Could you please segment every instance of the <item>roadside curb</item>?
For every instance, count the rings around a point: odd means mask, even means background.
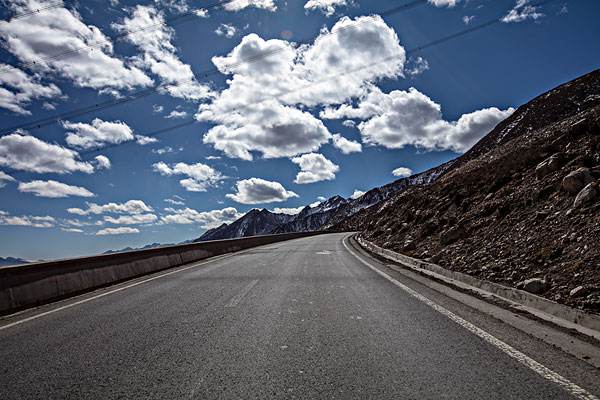
[[[391,269],[406,268],[464,291],[473,292],[484,298],[493,298],[509,304],[513,308],[525,312],[545,321],[559,326],[563,328],[575,330],[580,333],[600,341],[600,317],[580,310],[569,307],[521,290],[476,278],[463,273],[448,270],[437,265],[430,263],[382,248],[364,239],[358,234],[353,237],[359,245],[365,250],[385,259],[401,264],[401,266],[393,265],[388,265]]]

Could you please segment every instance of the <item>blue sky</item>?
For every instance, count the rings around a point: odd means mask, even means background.
[[[436,0],[417,2],[411,7],[399,8],[410,1],[316,0],[235,0],[207,9],[214,2],[190,0],[50,2],[22,0],[3,2],[0,26],[0,127],[0,255],[49,260],[156,242],[174,243],[200,236],[205,229],[233,220],[252,208],[293,209],[339,193],[346,197],[395,180],[401,166],[418,173],[460,155],[517,107],[540,93],[598,67],[600,59],[600,26],[597,22],[600,4],[590,1],[551,1],[537,7],[534,1]],[[497,23],[419,51],[414,49],[494,19]],[[81,115],[63,117],[65,113],[104,101],[121,104]],[[134,93],[156,87],[154,93],[128,101]],[[39,128],[13,129],[46,118]],[[187,123],[182,127],[154,135],[160,130]]]

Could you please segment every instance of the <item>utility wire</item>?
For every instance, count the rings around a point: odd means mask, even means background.
[[[63,120],[73,118],[93,112],[109,108],[151,95],[169,86],[170,85],[160,85],[160,86],[135,92],[132,97],[110,100],[67,112],[6,129],[0,131],[1,136],[21,129],[28,130],[37,129]],[[501,18],[495,18],[425,44],[406,50],[407,56],[472,33],[501,22]],[[371,67],[393,59],[389,57],[375,62],[319,81],[313,82],[300,88],[278,94],[259,101],[260,102],[240,107],[230,112],[239,112],[271,99],[279,99],[296,92],[307,89],[331,79]],[[180,124],[144,135],[151,137],[193,124],[196,120],[192,119]],[[427,0],[417,0],[385,11],[381,14],[389,15],[422,3]],[[236,66],[251,62],[255,62],[283,50],[279,49],[277,51],[262,53],[260,57],[252,57],[230,65]],[[333,35],[355,26],[360,23],[355,23],[329,33]],[[531,6],[538,7],[557,0],[544,0]],[[216,72],[221,72],[214,68],[204,72],[204,75],[212,74]],[[95,152],[101,149],[94,149]]]
[[[389,56],[381,59],[375,62],[367,64],[332,75],[292,90],[283,91],[272,96],[268,96],[256,102],[232,109],[229,113],[244,111],[252,108],[257,105],[273,99],[282,100],[285,96],[302,91],[339,77],[349,75],[378,65],[393,60],[396,56]],[[457,38],[480,30],[499,22],[501,19],[494,19],[472,26],[472,27],[424,44],[406,50],[406,55],[410,55]],[[154,137],[188,126],[192,125],[198,122],[195,118],[191,118],[176,125],[145,134],[143,135],[149,137]],[[89,154],[105,150],[105,149],[115,147],[126,144],[131,142],[126,142],[89,150],[79,153],[83,155]],[[549,3],[556,0],[545,0],[543,4]]]
[[[110,108],[161,92],[169,88],[172,84],[166,83],[151,88],[143,89],[131,93],[126,97],[107,100],[33,121],[6,128],[0,130],[0,135],[5,135],[13,132],[17,130],[32,130],[37,129],[65,120]],[[244,58],[238,62],[227,65],[228,69],[232,70],[240,66],[256,62],[286,50],[286,48],[279,48],[253,56]],[[388,16],[404,11],[427,2],[427,0],[414,0],[399,6],[385,10],[379,15]],[[357,27],[370,21],[369,19],[365,19],[350,24],[329,33],[329,35],[336,35]],[[196,74],[205,78],[214,75],[220,75],[221,71],[216,66]],[[314,37],[308,38],[295,42],[299,44],[308,44],[314,40]],[[196,82],[195,78],[177,82],[181,84]]]

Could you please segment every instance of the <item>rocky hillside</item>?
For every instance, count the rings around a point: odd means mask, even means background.
[[[334,228],[361,230],[366,238],[381,246],[416,257],[430,260],[447,268],[511,286],[515,286],[566,304],[600,312],[600,70],[596,70],[540,96],[520,108],[460,158],[432,185],[411,187],[372,207],[364,210],[337,224]]]

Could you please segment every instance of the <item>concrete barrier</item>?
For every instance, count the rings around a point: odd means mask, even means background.
[[[256,236],[244,238],[202,242],[187,244],[77,258],[4,267],[0,267],[0,315],[6,315],[17,311],[73,296],[102,287],[140,276],[216,256],[258,246],[325,233],[328,232],[304,232]]]
[[[542,297],[524,291],[481,279],[462,273],[445,269],[441,266],[410,257],[378,246],[358,235],[354,238],[362,248],[382,258],[390,260],[418,273],[460,288],[461,290],[467,289],[473,292],[477,289],[514,305],[518,308],[546,321],[570,329],[574,329],[581,333],[600,340],[600,316],[563,305]]]

